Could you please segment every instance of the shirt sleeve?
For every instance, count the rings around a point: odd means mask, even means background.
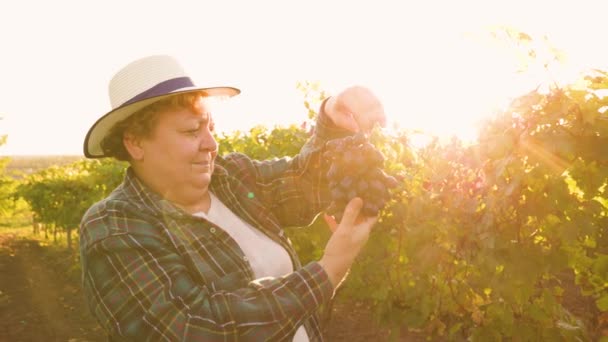
[[[337,127],[325,113],[324,108],[326,101],[321,106],[313,134],[296,156],[263,161],[251,160],[245,155],[234,153],[226,157],[232,174],[237,174],[240,180],[255,190],[256,198],[262,202],[265,208],[269,208],[283,227],[296,226],[304,226],[310,224],[316,215],[329,205],[330,198],[325,175],[329,167],[322,157],[327,141],[353,134],[348,131]]]
[[[82,226],[81,253],[85,294],[92,311],[102,326],[114,336],[131,340],[206,341],[237,341],[284,340],[295,332],[296,328],[322,304],[331,298],[333,289],[325,271],[318,263],[313,262],[282,278],[267,278],[262,281],[244,282],[243,286],[229,291],[214,289],[212,285],[194,280],[185,263],[184,259],[167,239],[158,232],[158,228],[140,219],[129,219],[113,210],[102,210],[85,220]],[[210,265],[221,261],[209,260]]]

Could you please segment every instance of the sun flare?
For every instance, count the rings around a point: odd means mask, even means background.
[[[434,65],[425,76],[432,79],[431,90],[424,93],[416,93],[407,99],[407,112],[393,113],[388,109],[390,121],[398,127],[417,130],[442,138],[455,136],[464,141],[475,141],[481,124],[506,108],[511,100],[547,82],[568,82],[561,54],[546,41],[534,39],[525,33],[506,28],[486,29],[464,34],[451,45],[443,46],[436,52],[450,56],[440,66]]]

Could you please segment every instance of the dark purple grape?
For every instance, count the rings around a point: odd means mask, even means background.
[[[351,150],[346,150],[341,157],[342,161],[347,163],[351,161],[353,159],[355,152]]]
[[[384,162],[384,157],[381,152],[375,149],[373,149],[370,153],[370,160],[371,164],[379,166],[382,166]]]
[[[385,189],[385,187],[383,183],[378,179],[372,179],[369,183],[369,185],[372,190],[372,191],[379,192]]]
[[[390,189],[397,187],[397,186],[399,183],[396,178],[388,175],[384,179],[384,183],[387,188],[392,188]]]
[[[339,148],[342,144],[343,146],[343,141],[340,139],[336,139],[326,142],[326,147],[330,149],[330,151]]]
[[[368,181],[362,178],[357,182],[357,189],[360,194],[364,194],[369,188]]]
[[[330,191],[332,199],[336,200],[340,200],[345,199],[346,195],[346,192],[342,191],[341,189],[336,187],[336,188],[331,189]]]
[[[353,143],[357,145],[363,144],[367,142],[367,138],[364,132],[357,132],[353,137]]]
[[[352,177],[347,176],[343,178],[342,179],[339,184],[342,188],[346,189],[350,188],[353,183],[354,182]]]
[[[383,174],[381,170],[377,167],[367,168],[365,175],[365,178],[371,181],[372,180],[381,179],[383,176]]]
[[[362,210],[364,214],[369,216],[373,216],[377,215],[379,211],[378,206],[374,203],[367,201],[369,202],[364,203]]]
[[[354,198],[357,197],[357,193],[356,190],[352,189],[347,192],[347,196],[346,197],[348,200],[349,201]]]
[[[332,164],[329,169],[327,173],[327,178],[331,180],[337,179],[339,175],[338,171],[338,167],[336,164]]]
[[[351,163],[357,166],[361,166],[366,164],[366,157],[364,154],[360,153],[354,155]]]
[[[329,165],[326,175],[331,196],[333,200],[328,212],[337,218],[341,218],[344,208],[348,201],[355,197],[361,197],[364,201],[363,213],[367,215],[376,215],[384,206],[390,197],[389,189],[395,187],[399,184],[395,178],[386,174],[382,169],[385,156],[368,141],[366,134],[358,133],[354,135],[327,142],[323,157]]]

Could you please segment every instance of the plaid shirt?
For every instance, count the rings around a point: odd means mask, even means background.
[[[303,324],[311,341],[323,341],[316,312],[320,305],[331,298],[334,290],[323,268],[316,261],[302,266],[282,227],[307,225],[328,203],[327,190],[322,177],[324,168],[321,155],[325,141],[346,134],[343,130],[337,129],[322,112],[313,136],[295,157],[260,162],[237,153],[217,158],[210,189],[222,202],[244,220],[265,233],[288,251],[296,271],[281,278],[254,279],[252,270],[241,249],[228,234],[207,220],[186,213],[147,188],[129,169],[123,183],[107,198],[93,205],[84,215],[80,229],[80,250],[85,294],[91,311],[113,340],[230,341],[290,341],[298,326]]]

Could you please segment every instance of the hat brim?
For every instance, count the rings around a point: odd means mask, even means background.
[[[174,95],[193,92],[204,92],[207,97],[231,97],[239,94],[240,90],[233,87],[213,87],[209,88],[195,87],[188,87],[179,89],[169,93],[144,99],[124,106],[119,107],[109,112],[96,121],[89,130],[85,138],[83,149],[85,157],[90,158],[100,158],[107,157],[102,150],[101,143],[111,128],[117,123],[125,119],[134,113],[153,103]]]

